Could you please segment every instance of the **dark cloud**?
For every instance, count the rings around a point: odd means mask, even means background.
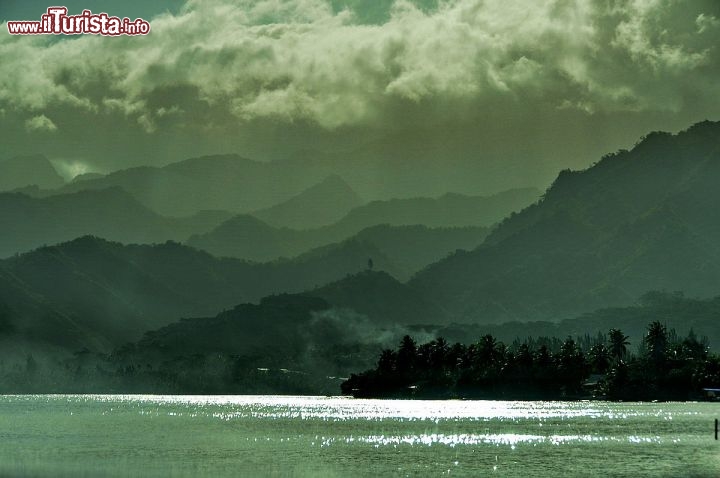
[[[638,136],[652,129],[678,129],[700,119],[717,118],[720,107],[719,65],[720,5],[716,0],[547,0],[530,3],[518,0],[487,0],[363,2],[333,0],[189,1],[178,13],[155,16],[149,37],[116,38],[84,37],[60,41],[39,37],[0,36],[0,122],[7,137],[2,154],[42,152],[104,169],[177,160],[195,154],[235,151],[262,159],[288,158],[308,149],[351,160],[379,162],[379,167],[412,169],[416,161],[452,189],[484,188],[548,182],[560,167],[581,167],[609,150],[630,146]]]

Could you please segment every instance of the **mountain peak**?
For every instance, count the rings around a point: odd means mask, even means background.
[[[562,171],[540,202],[504,220],[478,249],[462,254],[456,254],[430,266],[409,282],[439,303],[448,304],[456,319],[492,322],[502,320],[555,320],[603,307],[627,305],[646,290],[681,290],[701,297],[716,294],[720,267],[720,216],[716,213],[720,197],[717,186],[720,181],[720,123],[703,122],[677,134],[651,133],[639,141],[634,149],[605,156],[591,167],[582,171]]]
[[[295,196],[283,202],[271,207],[254,212],[253,215],[272,225],[279,227],[287,227],[295,229],[311,229],[334,223],[347,214],[350,210],[363,204],[362,200],[348,184],[338,175],[333,174],[326,177],[321,181]]]
[[[322,186],[325,187],[331,186],[344,188],[348,190],[353,190],[347,183],[340,175],[336,174],[331,174],[326,176],[323,180],[318,183],[310,188],[308,189],[313,189],[313,188]]]
[[[35,185],[43,189],[53,189],[61,186],[65,183],[63,179],[45,156],[41,154],[32,154],[34,155],[17,156],[4,160],[0,160],[0,191],[17,189],[28,186]]]
[[[181,161],[170,163],[163,167],[163,169],[181,171],[188,171],[190,172],[199,168],[202,171],[206,171],[209,165],[220,166],[223,168],[241,168],[250,165],[260,165],[264,163],[246,158],[237,154],[215,154],[186,159]]]
[[[376,322],[391,323],[408,323],[412,324],[427,323],[438,320],[443,314],[440,308],[413,289],[398,281],[388,273],[380,271],[365,270],[311,291],[307,294],[319,297],[336,307],[352,309],[367,316]]]

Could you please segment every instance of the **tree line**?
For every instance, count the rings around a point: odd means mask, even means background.
[[[442,337],[419,345],[408,335],[404,336],[396,350],[383,350],[374,369],[353,375],[341,385],[342,393],[358,397],[404,398],[562,399],[603,398],[614,400],[682,400],[702,398],[704,388],[720,388],[720,357],[709,353],[707,339],[699,337],[691,330],[686,337],[679,337],[675,331],[656,321],[649,324],[637,352],[631,354],[629,338],[620,329],[611,329],[607,335],[599,334],[597,338],[535,339],[517,340],[508,346],[488,334],[475,343],[465,345],[460,343],[450,344]]]

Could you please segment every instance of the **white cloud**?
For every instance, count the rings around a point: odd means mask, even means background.
[[[25,122],[25,126],[28,131],[40,131],[53,132],[57,130],[57,126],[47,116],[43,115],[39,115],[33,117],[29,119]]]
[[[92,169],[84,162],[80,160],[64,158],[51,159],[52,164],[61,176],[67,181],[69,181],[79,175],[92,172]]]
[[[14,38],[0,37],[0,106],[39,113],[49,105],[64,105],[93,112],[120,111],[150,134],[162,127],[162,120],[180,117],[191,124],[195,113],[181,105],[182,98],[157,98],[157,91],[172,85],[189,85],[199,101],[226,112],[240,125],[260,118],[283,122],[310,121],[326,129],[382,122],[394,108],[426,102],[463,104],[470,108],[500,99],[550,108],[573,108],[589,112],[658,110],[671,112],[683,107],[686,92],[694,86],[711,101],[718,101],[717,70],[718,19],[709,12],[695,13],[688,27],[664,11],[671,2],[675,8],[691,10],[693,0],[619,0],[614,2],[545,0],[460,0],[440,2],[438,9],[425,13],[406,0],[397,0],[385,25],[358,25],[350,11],[335,13],[324,0],[189,1],[178,15],[165,14],[154,19],[149,37],[107,38],[89,36],[55,42],[38,37]],[[26,124],[30,128],[52,130],[55,125],[44,116],[36,116]],[[451,108],[446,114],[459,114]]]
[[[709,14],[701,13],[696,17],[696,23],[698,27],[698,33],[703,33],[711,31],[715,29],[720,29],[720,20],[713,15]]]

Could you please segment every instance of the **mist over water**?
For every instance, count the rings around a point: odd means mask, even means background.
[[[717,406],[709,403],[657,403],[357,400],[337,398],[269,396],[30,395],[2,396],[0,400],[0,474],[31,476],[255,476],[279,475],[310,476],[561,476],[718,476],[720,461],[712,429]]]

